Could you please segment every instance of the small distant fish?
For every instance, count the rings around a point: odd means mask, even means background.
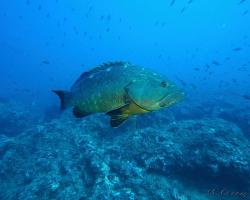
[[[89,10],[89,12],[93,10],[93,7],[91,5],[88,10]]]
[[[237,80],[233,78],[232,81],[232,82],[236,84],[237,82]]]
[[[111,19],[111,15],[108,15],[107,18],[108,21],[112,20]]]
[[[200,68],[197,67],[193,69],[196,71],[200,71]]]
[[[244,35],[243,38],[244,39],[248,39],[248,35]]]
[[[40,4],[38,7],[39,12],[42,8],[42,6]]]
[[[230,60],[231,58],[230,57],[226,57],[226,60]]]
[[[181,79],[180,80],[177,76],[177,78],[183,86],[187,86],[187,83]]]
[[[243,16],[247,15],[249,11],[247,10],[243,12],[242,15]]]
[[[206,64],[206,71],[205,69],[206,72],[210,69],[210,65],[208,64]]]
[[[241,51],[243,49],[241,48],[237,47],[239,48],[234,48],[233,51]]]
[[[242,95],[243,98],[247,100],[250,100],[250,95]]]
[[[26,3],[26,5],[30,5],[30,0],[27,0]]]
[[[42,63],[42,64],[46,64],[47,65],[51,63],[47,60],[43,60]]]
[[[217,66],[220,66],[220,63],[219,62],[214,60],[212,63],[213,64]]]
[[[28,93],[32,92],[31,91],[30,89],[23,89],[23,92]]]
[[[187,8],[183,7],[180,12],[182,15],[186,9]]]
[[[74,26],[73,29],[74,29],[74,33],[77,35],[79,35],[79,31],[78,31],[77,27]]]
[[[247,0],[241,0],[239,3],[239,5],[245,2]]]
[[[213,72],[209,72],[209,76],[213,75],[215,73]]]
[[[244,67],[241,67],[237,68],[237,71],[247,71],[246,67],[242,66]]]
[[[170,4],[170,6],[173,6],[175,4],[175,0],[172,0]]]
[[[190,84],[190,85],[193,89],[197,89],[197,86],[194,84]]]
[[[193,0],[189,0],[188,3],[189,4],[190,4],[194,1]]]

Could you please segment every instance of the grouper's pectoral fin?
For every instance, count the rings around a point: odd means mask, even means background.
[[[126,105],[122,107],[108,112],[106,114],[110,116],[111,118],[110,123],[111,127],[117,127],[122,124],[122,123],[128,119],[129,115],[127,112],[129,107],[130,106]]]
[[[92,113],[85,112],[76,107],[73,108],[73,113],[76,118],[82,118],[87,116],[91,114]]]
[[[125,116],[111,116],[110,124],[112,128],[113,126],[114,128],[119,126],[125,121],[128,119],[128,116],[123,117]]]

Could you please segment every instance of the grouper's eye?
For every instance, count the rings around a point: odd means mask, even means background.
[[[161,82],[161,87],[166,87],[167,85],[168,84],[164,81]]]

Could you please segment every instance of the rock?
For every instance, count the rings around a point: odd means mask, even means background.
[[[248,185],[250,178],[250,146],[249,142],[244,136],[239,128],[233,124],[219,119],[214,120],[185,120],[170,124],[163,129],[156,130],[151,128],[139,131],[135,134],[131,134],[124,140],[120,139],[119,146],[123,146],[123,153],[133,157],[137,162],[137,163],[148,171],[153,173],[169,175],[170,174],[175,174],[190,178],[194,180],[199,179],[203,179],[204,183],[208,178],[215,182],[219,181],[225,184],[236,182],[245,183],[242,185]],[[131,147],[133,147],[133,151],[130,151]]]
[[[28,128],[29,128],[33,125],[37,124],[40,121],[36,118],[36,114],[29,109],[31,108],[25,107],[21,104],[20,104],[13,102],[6,101],[2,102],[0,100],[0,124],[1,130],[0,134],[7,135],[5,136],[11,137],[15,136],[21,133]]]
[[[152,126],[145,126],[142,121],[139,128],[135,128],[133,123],[117,129],[109,128],[108,119],[102,116],[92,116],[79,120],[65,116],[47,123],[41,123],[22,132],[24,133],[12,138],[4,137],[0,138],[0,199],[17,199],[21,200],[34,199],[69,199],[73,200],[94,199],[122,199],[140,199],[144,200],[159,199],[182,200],[190,199],[195,200],[205,200],[210,199],[206,192],[211,187],[208,182],[212,185],[237,188],[237,185],[228,184],[234,182],[240,183],[246,187],[241,189],[249,188],[250,173],[249,164],[250,160],[249,149],[249,142],[244,136],[239,128],[233,124],[220,119],[192,120],[177,121],[164,119],[166,123],[162,121],[160,126],[152,122]],[[159,116],[155,115],[155,122]],[[147,120],[151,119],[150,115]]]

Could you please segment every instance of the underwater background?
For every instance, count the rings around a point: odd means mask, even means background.
[[[0,7],[0,142],[0,200],[64,199],[77,200],[91,199],[188,200],[233,199],[250,199],[250,6],[250,1],[246,0],[126,0],[94,0],[18,0],[14,1],[0,0]],[[185,91],[185,98],[179,103],[168,108],[143,115],[133,117],[117,128],[110,128],[109,119],[105,114],[92,115],[78,120],[72,114],[71,109],[61,113],[59,99],[50,91],[54,89],[68,89],[81,74],[103,63],[117,60],[128,61],[152,70],[167,77]]]

